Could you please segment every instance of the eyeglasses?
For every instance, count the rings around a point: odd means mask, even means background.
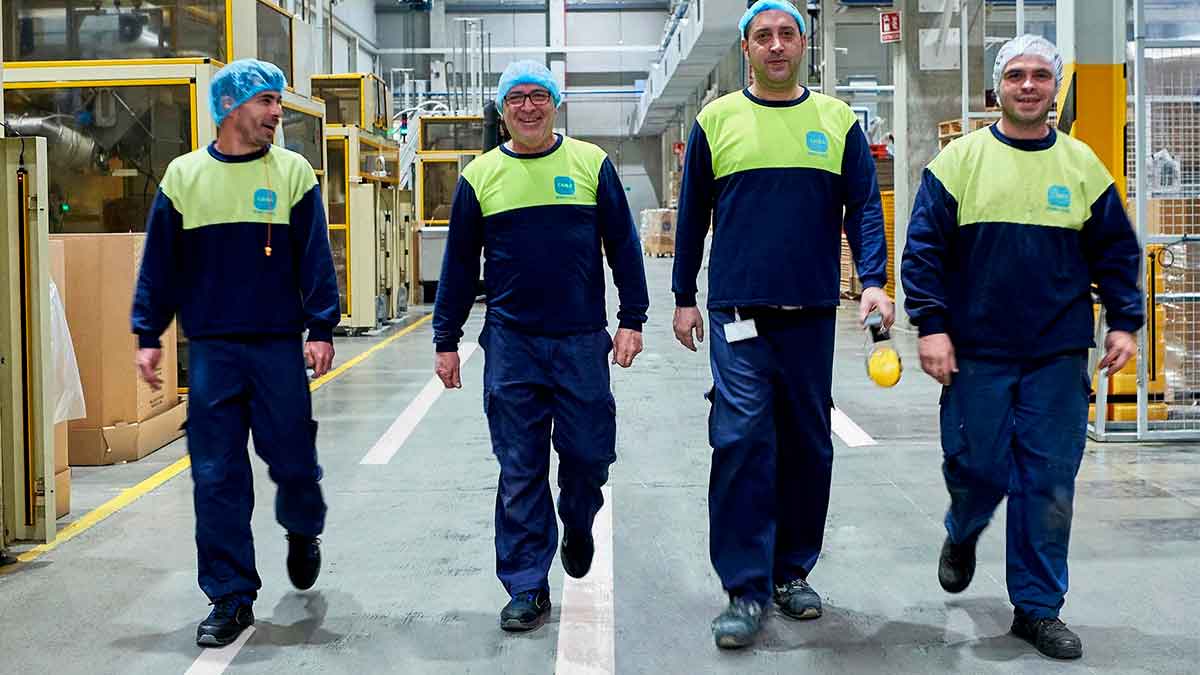
[[[511,93],[504,98],[504,103],[506,107],[519,107],[523,106],[526,99],[530,101],[536,106],[543,106],[549,103],[552,98],[548,92],[541,90],[537,90],[529,93]]]

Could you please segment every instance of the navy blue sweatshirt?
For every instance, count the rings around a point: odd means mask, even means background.
[[[601,148],[569,137],[559,137],[551,150],[524,156],[500,146],[469,163],[459,180],[451,210],[450,227],[434,311],[434,341],[438,352],[456,351],[475,296],[481,250],[485,259],[484,276],[488,307],[487,320],[521,332],[552,336],[578,334],[603,329],[607,324],[602,246],[621,300],[618,315],[620,327],[641,331],[649,304],[640,241],[625,194],[615,169]]]
[[[673,286],[678,307],[694,306],[706,234],[711,220],[714,228],[709,267],[708,305],[709,309],[749,306],[833,307],[839,305],[841,236],[843,227],[864,287],[883,287],[887,280],[887,257],[882,210],[874,162],[856,115],[842,101],[805,90],[801,98],[782,102],[764,101],[743,90],[723,96],[702,109],[689,137],[679,204]]]
[[[1135,332],[1144,322],[1143,298],[1138,283],[1140,248],[1110,174],[1086,144],[1053,130],[1042,140],[1007,139],[994,125],[952,142],[926,168],[913,208],[900,276],[906,293],[905,308],[921,336],[948,333],[958,354],[975,358],[1029,359],[1086,349],[1094,346],[1091,284],[1096,283],[1112,329]]]
[[[148,219],[146,241],[132,310],[132,328],[142,348],[160,347],[160,336],[178,312],[182,329],[189,338],[299,335],[307,328],[309,341],[329,341],[340,318],[339,297],[320,189],[312,168],[301,155],[273,145],[251,155],[225,156],[212,145],[172,160],[165,172]]]

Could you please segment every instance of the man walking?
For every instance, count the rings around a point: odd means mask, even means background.
[[[162,384],[153,373],[161,357],[159,337],[177,313],[190,342],[190,359],[187,436],[194,483],[199,584],[212,603],[212,612],[198,627],[197,644],[208,647],[232,643],[253,620],[252,604],[262,583],[256,570],[251,524],[254,493],[246,440],[250,434],[277,487],[276,518],[289,534],[288,573],[295,587],[306,590],[314,584],[320,569],[319,535],[323,530],[326,508],[321,491],[306,360],[319,378],[330,369],[334,354],[331,335],[340,317],[338,291],[320,191],[313,169],[301,155],[271,144],[282,115],[283,72],[270,63],[249,59],[232,62],[216,73],[210,87],[210,107],[218,131],[215,143],[171,161],[162,179],[148,221],[144,254],[133,306],[132,326],[140,344],[136,360],[143,379],[156,388]]]
[[[557,526],[548,479],[551,441],[560,456],[558,510],[564,526],[561,550],[564,570],[576,579],[588,573],[593,555],[592,523],[603,502],[602,489],[615,456],[615,404],[610,388],[608,353],[613,350],[612,362],[628,368],[642,349],[641,331],[649,305],[639,240],[624,191],[613,164],[599,147],[553,132],[560,92],[550,70],[535,61],[510,63],[500,78],[496,102],[512,140],[470,162],[460,178],[452,206],[450,227],[435,307],[436,372],[447,388],[462,387],[457,347],[474,298],[482,249],[488,309],[480,344],[485,351],[484,407],[500,472],[495,515],[497,574],[511,598],[500,614],[501,627],[510,632],[539,628],[550,613],[548,574],[557,542]],[[619,327],[613,339],[607,331],[602,245],[620,296]]]
[[[832,451],[830,422],[835,313],[839,304],[841,232],[846,231],[864,287],[859,317],[878,310],[887,326],[893,322],[893,305],[882,289],[886,281],[886,251],[880,198],[868,143],[854,113],[842,102],[799,85],[800,63],[805,50],[804,19],[791,3],[780,0],[758,0],[741,19],[742,46],[754,72],[751,88],[724,96],[702,109],[690,134],[681,191],[673,287],[676,297],[674,331],[681,344],[695,352],[695,339],[703,339],[703,320],[696,306],[697,282],[710,217],[715,228],[710,257],[708,305],[712,338],[711,361],[714,382],[708,431],[713,451],[709,496],[711,559],[731,602],[713,622],[714,639],[721,649],[751,645],[760,629],[766,602],[773,597],[781,613],[793,619],[816,619],[823,612],[819,595],[807,583],[821,550],[830,490]]]
[[[938,572],[940,584],[951,594],[966,590],[975,572],[977,539],[1007,494],[1007,585],[1015,613],[1012,631],[1049,657],[1069,659],[1082,656],[1081,640],[1058,619],[1067,589],[1067,552],[1072,517],[1074,484],[1085,446],[1090,382],[1087,351],[1093,344],[1092,283],[1097,284],[1110,329],[1100,367],[1116,373],[1137,351],[1133,334],[1144,322],[1143,300],[1138,285],[1140,249],[1111,176],[1088,146],[1047,126],[1048,114],[1062,77],[1062,62],[1053,43],[1028,34],[1006,43],[998,54],[994,73],[1003,118],[996,124],[954,141],[926,167],[912,213],[902,265],[907,311],[919,329],[921,368],[944,385],[940,411],[944,476],[951,499]]]

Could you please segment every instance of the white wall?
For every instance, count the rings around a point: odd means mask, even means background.
[[[504,47],[541,47],[547,44],[547,32],[545,15],[541,13],[486,14],[481,16],[465,14],[456,14],[447,12],[446,17],[446,28],[447,46],[457,44],[461,39],[461,27],[456,18],[469,16],[483,19],[483,29],[485,33],[491,33],[491,45],[493,49]],[[499,73],[513,60],[531,59],[542,60],[541,55],[533,54],[510,55],[506,54],[492,54],[491,72]]]
[[[348,40],[341,34],[335,32],[333,39],[333,67],[332,72],[337,73],[344,73],[349,71],[349,60],[348,58],[349,44]]]
[[[610,12],[568,12],[566,14],[566,46],[573,47],[596,45],[639,45],[658,44],[661,38],[666,16],[666,12],[640,11]],[[627,53],[609,53],[567,54],[567,79],[570,83],[570,72],[604,72],[647,71],[656,54],[647,52]]]
[[[344,0],[334,7],[334,15],[372,42],[377,44],[377,24],[374,0]]]

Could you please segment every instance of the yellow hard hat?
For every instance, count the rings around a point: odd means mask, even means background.
[[[876,348],[868,357],[867,369],[869,377],[878,385],[882,387],[891,387],[897,384],[901,378],[902,366],[899,354],[890,347]]]

